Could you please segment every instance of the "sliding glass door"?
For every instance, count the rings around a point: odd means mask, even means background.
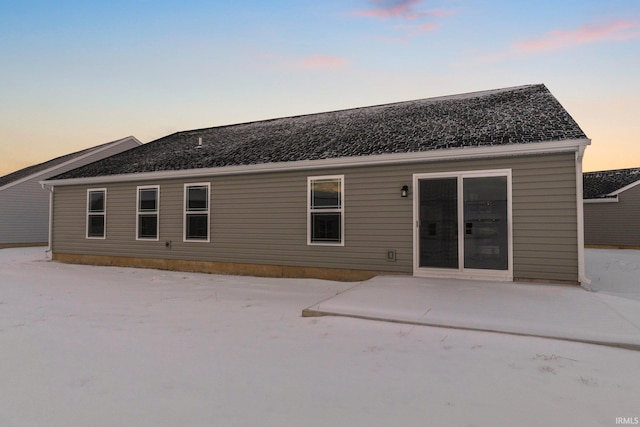
[[[420,218],[419,236],[420,244],[419,259],[420,267],[439,268],[458,268],[459,264],[458,248],[458,211],[457,178],[435,178],[419,180]]]
[[[508,270],[508,224],[507,201],[507,180],[505,176],[497,177],[463,178],[464,244],[464,268],[469,269]]]
[[[475,277],[488,277],[507,278],[511,277],[510,256],[510,171],[487,171],[485,172],[466,172],[443,174],[424,174],[414,176],[416,228],[415,240],[416,244],[416,273],[441,273],[446,276]]]

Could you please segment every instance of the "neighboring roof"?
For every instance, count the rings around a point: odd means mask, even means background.
[[[524,144],[547,141],[586,139],[586,135],[544,85],[539,84],[458,95],[291,117],[180,132],[159,139],[128,151],[62,174],[52,179],[64,179],[162,171],[172,171],[354,157],[384,154],[422,152],[446,149]]]
[[[4,176],[0,177],[0,188],[7,186],[16,182],[24,180],[41,174],[72,161],[110,147],[130,140],[134,140],[140,145],[142,143],[132,136],[109,142],[72,153],[58,157],[42,163],[34,165],[15,171]]]
[[[634,168],[610,170],[603,171],[589,172],[583,174],[583,199],[593,199],[614,197],[626,187],[637,183],[640,184],[640,167]]]

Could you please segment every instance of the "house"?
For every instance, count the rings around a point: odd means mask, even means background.
[[[582,218],[582,156],[590,140],[545,86],[540,84],[179,132],[42,182],[52,193],[52,259],[67,262],[284,277],[310,277],[357,281],[381,274],[578,283],[584,280]]]
[[[589,247],[640,248],[640,180],[640,168],[625,169],[611,170],[583,173],[584,192],[585,244]]]
[[[49,211],[50,197],[49,192],[43,190],[39,182],[48,178],[101,159],[141,145],[140,141],[133,137],[127,137],[56,158],[49,161],[28,167],[0,177],[0,248],[16,246],[42,246],[47,245],[49,234]]]

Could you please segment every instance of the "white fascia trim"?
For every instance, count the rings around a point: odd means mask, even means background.
[[[115,141],[107,143],[102,147],[95,149],[88,149],[89,151],[82,155],[69,160],[61,164],[56,165],[42,171],[30,175],[0,187],[0,191],[4,190],[27,181],[51,172],[83,159],[87,157],[111,148],[116,145],[132,140],[139,145],[143,145],[138,139],[133,136],[129,136]],[[46,180],[38,182],[44,188],[43,184]]]
[[[617,195],[614,197],[609,197],[593,199],[584,199],[582,203],[589,204],[612,203],[616,203],[619,202],[618,196]]]
[[[624,187],[613,192],[608,195],[611,196],[616,196],[616,197],[621,193],[630,189],[638,185],[640,185],[640,178],[639,180]]]
[[[520,144],[514,144],[503,146],[477,147],[388,154],[358,156],[316,160],[309,160],[209,168],[136,173],[58,180],[49,180],[41,181],[41,185],[56,186],[81,185],[167,179],[189,179],[201,177],[304,170],[382,165],[481,158],[555,153],[566,152],[577,152],[581,147],[585,147],[591,143],[591,139],[584,138],[578,139]]]

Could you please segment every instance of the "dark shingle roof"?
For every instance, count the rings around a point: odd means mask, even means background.
[[[27,167],[8,174],[4,176],[0,177],[0,187],[19,180],[64,163],[95,149],[97,147],[92,147],[87,149],[76,152],[55,158],[45,162]]]
[[[631,168],[627,169],[623,169],[589,172],[583,174],[583,199],[607,198],[612,193],[640,180],[640,168]]]
[[[47,170],[71,161],[84,155],[110,145],[122,142],[125,139],[121,139],[109,142],[95,146],[72,153],[55,158],[39,164],[34,165],[15,171],[4,176],[0,177],[0,187],[4,186]]]
[[[538,142],[585,138],[585,134],[544,85],[530,85],[454,96],[426,99],[360,108],[179,132],[146,144],[129,151],[57,176],[56,179],[90,177],[119,174],[218,167],[383,154],[427,151],[432,150]],[[202,147],[198,148],[198,139],[202,137]]]

